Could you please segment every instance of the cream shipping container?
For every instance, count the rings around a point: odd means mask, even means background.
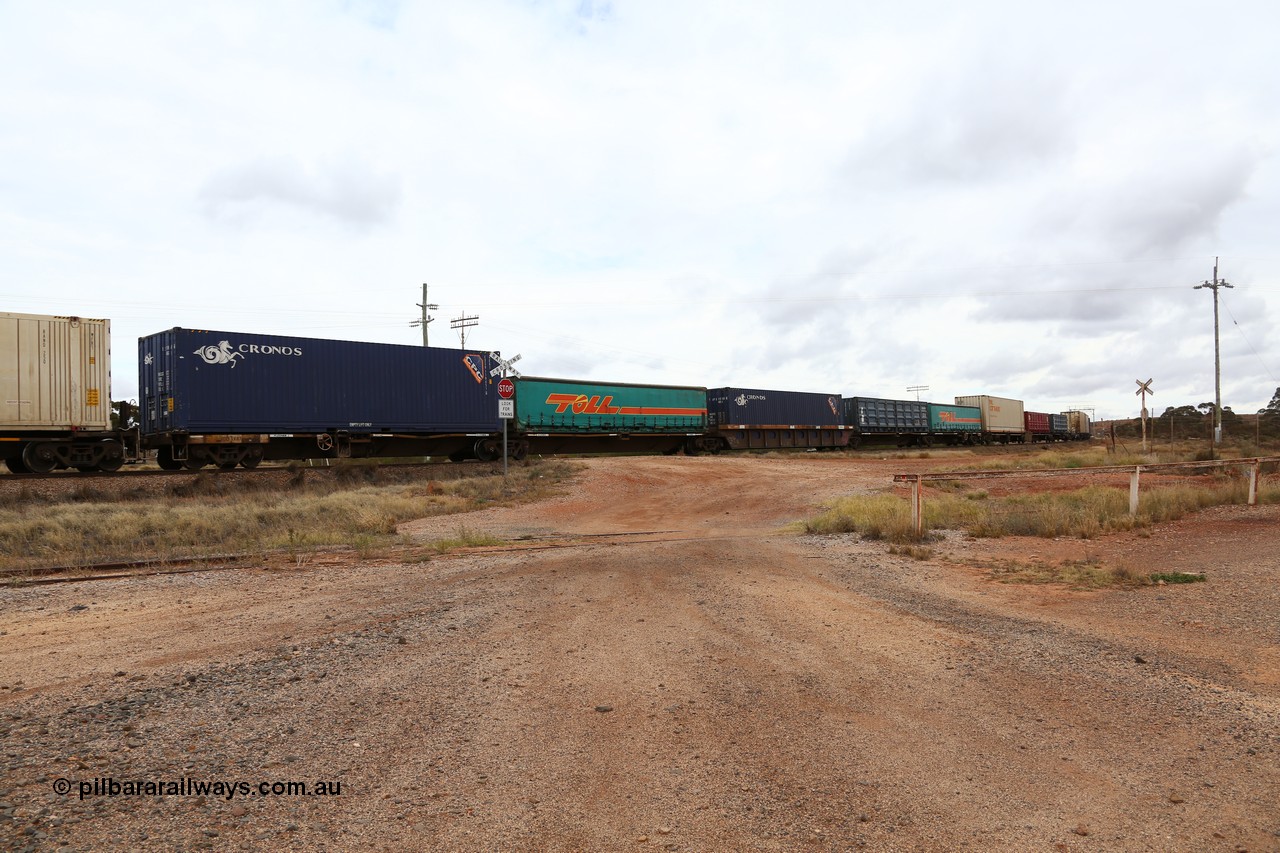
[[[0,312],[0,427],[0,455],[14,472],[46,472],[59,467],[74,467],[83,470],[116,470],[124,460],[124,448],[118,436],[111,431],[110,328],[108,320]]]
[[[1025,431],[1023,401],[986,395],[955,396],[956,405],[979,407],[983,433],[1011,436],[1008,440],[1020,441]]]

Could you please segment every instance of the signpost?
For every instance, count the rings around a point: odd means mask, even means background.
[[[503,423],[503,442],[502,446],[503,474],[505,479],[508,471],[508,421],[514,418],[514,401],[515,387],[509,376],[518,378],[520,374],[511,366],[521,358],[520,353],[509,359],[503,359],[499,351],[491,351],[488,356],[496,362],[496,367],[490,370],[490,376],[502,376],[497,385],[498,400],[498,415]]]
[[[1150,378],[1144,382],[1140,379],[1135,381],[1139,388],[1134,395],[1141,395],[1142,401],[1141,415],[1142,431],[1142,441],[1143,453],[1147,452],[1147,437],[1146,423],[1148,415],[1148,411],[1146,405],[1146,394],[1155,394],[1150,386],[1154,379]]]

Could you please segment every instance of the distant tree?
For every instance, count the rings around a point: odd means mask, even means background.
[[[1275,394],[1268,405],[1258,411],[1257,415],[1259,419],[1257,430],[1258,435],[1273,438],[1280,436],[1280,388],[1277,388]]]
[[[1230,406],[1224,406],[1222,412],[1222,424],[1224,431],[1233,432],[1242,426],[1242,419],[1234,412]]]
[[[1259,410],[1259,414],[1280,414],[1280,387],[1277,387],[1275,394],[1271,400],[1264,409]]]
[[[1170,406],[1157,418],[1153,428],[1153,433],[1163,438],[1195,438],[1203,435],[1209,417],[1195,406],[1189,405]],[[1210,412],[1213,404],[1209,404]]]

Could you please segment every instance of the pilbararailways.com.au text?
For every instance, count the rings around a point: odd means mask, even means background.
[[[173,780],[137,779],[118,780],[112,777],[100,777],[92,780],[75,781],[62,778],[55,780],[52,787],[56,794],[63,796],[76,792],[80,800],[92,797],[177,797],[194,796],[217,797],[230,801],[236,798],[277,797],[342,796],[342,781],[265,781],[253,783],[247,781],[227,779],[215,780],[184,778]]]

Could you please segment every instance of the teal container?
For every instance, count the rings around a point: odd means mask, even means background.
[[[616,383],[604,383],[534,377],[515,378],[515,429],[524,433],[577,434],[624,433],[631,434],[700,433],[705,430],[707,421],[707,392],[703,387],[640,385]]]
[[[981,416],[981,409],[977,407],[958,405],[952,405],[929,403],[928,408],[931,433],[980,433],[982,429]]]

